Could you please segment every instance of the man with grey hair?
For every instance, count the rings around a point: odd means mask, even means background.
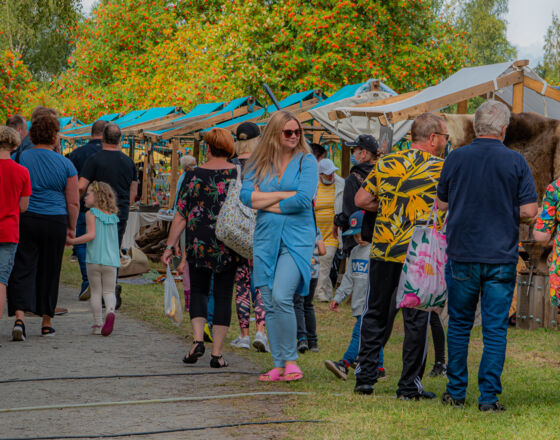
[[[87,159],[80,173],[79,183],[80,195],[84,194],[90,182],[97,181],[108,183],[114,191],[117,197],[117,205],[119,210],[118,237],[120,248],[128,219],[130,204],[134,203],[138,188],[137,169],[132,159],[120,150],[121,132],[119,126],[113,123],[109,123],[104,127],[102,137],[102,150]],[[116,291],[118,309],[121,303],[120,286],[118,285]]]
[[[447,227],[448,257],[446,276],[449,297],[448,356],[448,385],[441,402],[455,406],[464,406],[468,382],[467,359],[470,334],[480,296],[484,347],[478,375],[479,392],[478,406],[481,411],[501,411],[505,409],[496,396],[502,392],[501,378],[506,352],[508,316],[516,281],[516,266],[518,259],[519,222],[532,220],[537,214],[537,194],[529,166],[522,155],[506,147],[503,143],[510,116],[508,108],[502,103],[491,100],[481,105],[476,112],[474,120],[475,140],[470,144],[451,152],[444,164],[437,190],[438,207],[449,210]]]
[[[360,330],[359,358],[356,370],[356,384],[354,391],[360,394],[371,394],[379,375],[378,364],[380,351],[390,337],[396,312],[396,292],[413,229],[418,224],[425,224],[429,219],[436,195],[436,188],[443,163],[442,154],[448,139],[447,127],[443,119],[431,113],[423,113],[416,118],[411,128],[412,142],[411,149],[386,155],[379,159],[355,196],[356,207],[377,212],[370,255],[369,290]],[[403,345],[403,366],[396,397],[406,400],[433,399],[436,395],[423,389],[421,382],[425,366],[427,335],[430,313],[416,309],[402,308],[405,333]]]
[[[6,126],[10,127],[17,131],[20,136],[21,141],[20,145],[17,150],[18,151],[22,152],[29,149],[33,147],[33,144],[30,139],[28,134],[27,123],[24,117],[16,114],[9,117],[6,122]]]

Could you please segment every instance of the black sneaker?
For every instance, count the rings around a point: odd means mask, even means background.
[[[502,412],[506,410],[505,406],[503,405],[498,401],[495,402],[491,404],[479,404],[479,410],[483,412]]]
[[[309,342],[308,345],[310,351],[315,353],[319,352],[319,350],[317,342],[311,343],[313,342]]]
[[[12,333],[12,337],[13,341],[25,341],[26,337],[25,325],[23,321],[19,319],[17,319],[14,324],[14,325]]]
[[[303,339],[298,340],[297,346],[297,350],[302,354],[306,352],[309,348],[308,344],[306,339],[302,338]]]
[[[325,367],[330,371],[338,378],[345,380],[347,379],[348,372],[348,368],[343,360],[337,361],[339,362],[334,362],[330,360],[325,360],[324,363]]]
[[[437,396],[435,393],[423,390],[415,394],[407,395],[397,394],[397,399],[402,400],[408,401],[409,400],[414,400],[418,401],[419,400],[424,399],[428,400],[436,398]]]
[[[378,375],[377,380],[384,379],[386,378],[386,373],[384,368],[383,367],[379,367],[378,370]]]
[[[433,367],[433,368],[429,374],[430,377],[433,377],[446,376],[447,368],[446,364],[440,362],[436,362]]]
[[[116,301],[115,310],[117,310],[121,307],[122,303],[121,294],[122,290],[122,286],[118,284],[117,283],[115,287],[115,291]]]
[[[373,393],[374,389],[373,385],[369,384],[361,384],[357,382],[355,386],[354,391],[356,394],[366,395],[370,395]]]
[[[443,393],[441,400],[443,404],[458,408],[463,408],[465,405],[465,399],[454,399],[447,391]]]

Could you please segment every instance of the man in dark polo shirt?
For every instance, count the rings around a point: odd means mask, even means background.
[[[506,352],[508,316],[516,281],[516,266],[518,259],[519,222],[533,219],[537,213],[537,195],[529,166],[522,155],[506,147],[503,142],[511,114],[504,104],[491,100],[481,105],[475,114],[474,127],[476,138],[471,144],[452,151],[445,161],[437,189],[438,209],[449,209],[447,228],[448,256],[446,275],[449,298],[449,324],[447,337],[449,357],[447,373],[449,381],[442,399],[443,403],[458,406],[464,406],[468,382],[467,359],[470,334],[480,296],[484,345],[478,376],[480,396],[478,402],[480,411],[501,411],[505,409],[496,396],[502,392],[501,378]]]
[[[91,137],[89,142],[82,146],[77,148],[67,156],[72,162],[80,175],[83,167],[88,158],[94,155],[102,150],[102,135],[107,122],[102,120],[98,120],[92,125],[91,132]],[[86,244],[75,245],[74,248],[79,264],[82,277],[82,283],[79,294],[79,299],[86,302],[90,297],[89,289],[89,284],[86,267]],[[80,204],[80,211],[77,222],[76,231],[76,237],[86,234],[86,228],[85,213],[87,210],[84,205],[82,197]]]
[[[120,151],[121,133],[119,126],[109,122],[103,130],[102,143],[102,150],[94,155],[87,159],[80,173],[79,185],[80,195],[84,194],[90,182],[97,181],[108,183],[113,189],[117,197],[117,205],[119,210],[118,237],[120,249],[128,218],[130,204],[134,202],[137,193],[138,185],[137,169],[132,159]],[[117,285],[116,293],[117,299],[117,310],[121,305],[120,286]]]

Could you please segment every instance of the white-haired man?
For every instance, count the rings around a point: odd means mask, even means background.
[[[518,260],[519,221],[532,219],[537,213],[537,195],[529,166],[521,154],[507,148],[503,143],[510,116],[508,108],[502,103],[491,100],[482,104],[476,112],[474,120],[475,140],[470,144],[451,152],[444,164],[437,190],[438,208],[449,209],[447,228],[448,256],[446,275],[449,296],[448,361],[447,374],[449,381],[441,402],[455,406],[464,406],[468,381],[467,360],[469,340],[479,297],[481,302],[483,340],[484,346],[478,377],[480,396],[478,402],[480,411],[501,411],[505,409],[496,396],[502,392],[501,378],[506,352],[508,317],[516,280],[516,264]]]

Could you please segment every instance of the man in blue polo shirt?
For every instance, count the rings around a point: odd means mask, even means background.
[[[480,295],[484,346],[478,377],[480,396],[478,402],[480,411],[501,411],[505,409],[496,396],[502,392],[501,378],[506,352],[508,315],[516,281],[516,266],[518,258],[519,222],[533,219],[537,213],[537,195],[529,166],[522,155],[506,147],[503,142],[511,114],[504,104],[491,100],[481,105],[475,114],[474,127],[476,138],[471,144],[451,152],[444,164],[437,190],[438,208],[449,209],[447,229],[448,255],[446,274],[449,297],[449,324],[447,337],[449,357],[447,374],[449,381],[441,402],[455,406],[464,406],[468,382],[467,359],[470,335]]]

